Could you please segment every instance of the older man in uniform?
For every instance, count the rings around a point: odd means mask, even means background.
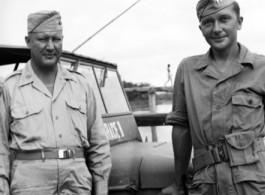
[[[60,65],[59,61],[62,51],[62,42],[63,38],[61,16],[57,11],[42,11],[28,15],[28,35],[25,39],[31,53],[31,59],[23,70],[16,71],[3,80],[1,84],[0,113],[0,194],[9,195],[36,194],[45,195],[50,194],[78,195],[91,194],[91,190],[96,194],[108,194],[108,180],[111,166],[109,145],[94,94],[86,79],[79,73],[67,70]],[[10,155],[13,151],[14,159],[10,167]]]
[[[184,194],[184,187],[182,181],[182,177],[186,172],[189,163],[192,145],[194,149],[194,155],[193,162],[195,173],[188,191],[190,195],[258,195],[265,194],[265,150],[263,138],[265,133],[264,117],[265,85],[265,57],[252,53],[244,46],[237,42],[237,31],[241,29],[243,21],[238,3],[233,0],[200,0],[197,5],[197,15],[200,23],[199,27],[210,48],[207,54],[189,57],[183,60],[178,67],[174,88],[172,112],[167,116],[167,123],[173,125],[172,139],[175,157],[175,169],[176,179],[173,185],[162,190],[161,194],[173,194],[177,195]]]

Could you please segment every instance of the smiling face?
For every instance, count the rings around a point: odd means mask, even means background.
[[[231,5],[220,11],[208,16],[203,17],[200,24],[200,29],[202,33],[206,40],[213,50],[218,51],[223,51],[228,50],[233,47],[237,45],[237,30],[240,30],[242,26],[243,18],[238,16],[235,11],[233,5]]]
[[[42,32],[36,33],[32,33],[27,37],[26,38],[26,42],[31,51],[31,61],[33,65],[34,66],[42,69],[43,68],[51,68],[56,66],[58,61],[59,61],[62,51],[62,41],[63,37],[62,35],[62,31],[60,30],[61,31]]]

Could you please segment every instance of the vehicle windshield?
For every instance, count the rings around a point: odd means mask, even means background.
[[[74,70],[76,64],[78,63],[77,71],[83,74],[87,79],[94,91],[100,110],[102,114],[107,114],[129,112],[129,107],[125,97],[125,95],[122,89],[118,75],[115,69],[113,69],[82,62],[76,62],[75,60],[67,61],[67,59],[62,59],[60,62],[62,66],[70,70]],[[0,79],[5,77],[9,74],[13,72],[16,66],[15,62],[14,64],[8,64],[0,66]],[[17,70],[25,68],[26,63],[19,63]]]
[[[130,111],[124,94],[116,71],[108,69],[96,68],[95,67],[95,71],[102,95],[108,111],[108,113],[113,113],[126,112]]]
[[[9,64],[5,65],[2,65],[1,67],[0,76],[0,80],[4,78],[9,74],[12,73],[15,67],[15,64]]]
[[[114,70],[104,67],[95,65],[88,63],[83,62],[79,62],[77,67],[77,71],[81,73],[86,77],[90,84],[93,89],[94,92],[102,114],[129,112],[130,110],[121,86],[116,70]]]
[[[91,66],[87,66],[87,65],[80,64],[78,67],[78,72],[82,73],[87,79],[90,85],[93,89],[94,92],[102,114],[105,114],[106,112],[101,96],[96,80],[94,75],[93,70]]]

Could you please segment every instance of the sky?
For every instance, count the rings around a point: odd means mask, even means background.
[[[117,64],[122,80],[135,83],[148,83],[152,86],[163,86],[167,80],[167,65],[171,64],[171,72],[173,80],[179,63],[185,57],[206,53],[209,47],[201,33],[198,26],[199,24],[196,14],[196,8],[197,0],[141,0],[127,12],[94,37],[74,53],[85,55],[100,60]],[[24,39],[27,32],[27,18],[28,14],[43,10],[55,10],[59,11],[62,17],[64,39],[63,42],[63,49],[67,51],[72,51],[101,28],[137,1],[138,0],[0,0],[0,44],[7,45],[11,45],[26,46]],[[265,0],[238,0],[241,8],[241,14],[244,18],[243,27],[238,33],[238,41],[244,45],[253,52],[265,55]]]

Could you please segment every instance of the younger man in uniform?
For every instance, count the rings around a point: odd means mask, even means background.
[[[210,47],[209,51],[203,55],[194,56],[184,59],[179,65],[174,86],[173,101],[173,109],[167,118],[167,123],[173,125],[172,139],[175,157],[175,169],[176,179],[173,185],[163,190],[160,194],[173,194],[177,195],[184,194],[182,177],[186,172],[189,162],[192,145],[194,149],[193,163],[195,172],[189,191],[189,195],[256,195],[265,194],[265,150],[263,138],[265,134],[264,115],[265,81],[265,57],[252,53],[244,46],[237,42],[237,31],[242,28],[243,19],[240,15],[239,4],[233,0],[200,0],[197,5],[197,15],[200,23],[199,27],[202,33]]]
[[[1,82],[0,113],[0,194],[7,195],[11,194],[22,195],[27,194],[52,195],[56,194],[65,195],[89,195],[93,189],[94,194],[108,194],[108,180],[111,166],[109,145],[94,94],[86,79],[79,73],[66,70],[60,65],[59,61],[62,51],[62,42],[63,38],[61,16],[57,11],[43,11],[28,15],[28,35],[25,39],[31,53],[31,59],[23,70],[17,70]],[[14,152],[14,160],[10,168],[10,150]]]

